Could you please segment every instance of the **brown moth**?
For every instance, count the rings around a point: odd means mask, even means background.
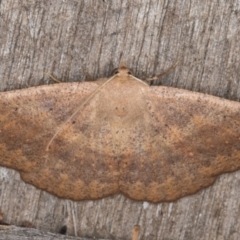
[[[17,170],[24,181],[59,197],[75,200],[96,199],[119,193],[135,200],[155,202],[172,201],[195,192],[212,184],[219,174],[234,171],[240,168],[240,103],[227,100],[205,94],[167,87],[159,86],[149,86],[133,76],[125,65],[121,65],[110,79],[101,79],[95,82],[63,83],[0,93],[0,165]]]

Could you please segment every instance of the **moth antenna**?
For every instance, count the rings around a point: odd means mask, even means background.
[[[142,80],[132,75],[129,75],[130,77],[148,86],[150,85],[148,84]]]
[[[139,225],[135,225],[133,228],[132,233],[132,240],[139,240],[140,228],[140,226]]]
[[[115,77],[117,76],[115,75],[114,75],[101,85],[92,93],[90,95],[77,109],[63,124],[55,133],[49,142],[46,148],[46,151],[48,151],[51,144],[56,137],[63,129],[68,122],[78,113],[85,104],[89,102],[89,100],[91,100],[97,92],[98,92]]]

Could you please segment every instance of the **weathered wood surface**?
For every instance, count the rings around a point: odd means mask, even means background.
[[[8,226],[0,225],[0,240],[40,240],[44,239],[59,240],[93,240],[93,238],[86,238],[78,237],[66,236],[49,232],[45,232],[37,229],[31,228],[24,228],[13,226]],[[108,240],[106,239],[98,239],[101,240]]]
[[[39,0],[1,0],[0,5],[0,91],[23,88],[50,83],[49,78],[43,75],[46,70],[63,81],[82,81],[87,79],[86,71],[94,78],[108,76],[121,60],[125,60],[136,76],[142,79],[162,72],[179,59],[178,67],[161,80],[162,84],[210,94],[237,101],[240,99],[240,6],[238,0],[226,1],[196,1],[142,1],[138,0],[102,1],[85,0],[81,1]],[[152,204],[144,202],[135,202],[119,195],[96,201],[75,202],[58,198],[24,183],[17,172],[4,168],[0,168],[0,206],[4,222],[20,227],[24,221],[30,221],[37,229],[58,233],[62,226],[66,225],[68,229],[67,234],[72,236],[114,239],[131,239],[131,231],[135,224],[141,225],[140,239],[239,239],[240,233],[240,188],[240,172],[226,174],[220,177],[213,186],[172,203]],[[42,239],[51,239],[42,233]]]

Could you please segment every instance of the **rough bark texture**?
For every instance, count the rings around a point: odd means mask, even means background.
[[[238,0],[226,1],[208,0],[178,1],[130,0],[104,1],[85,0],[81,1],[39,0],[1,0],[0,8],[0,91],[23,88],[36,85],[47,84],[50,80],[43,72],[49,72],[63,81],[82,81],[90,78],[84,73],[87,72],[94,78],[109,76],[121,60],[125,60],[137,77],[143,79],[162,72],[179,59],[179,64],[171,73],[161,79],[162,84],[210,94],[237,101],[240,99],[240,43],[240,6]],[[82,237],[114,239],[131,239],[132,227],[136,224],[141,226],[140,239],[229,239],[239,239],[240,231],[240,193],[239,189],[240,172],[222,175],[214,185],[195,194],[171,203],[155,204],[133,201],[119,195],[96,201],[87,201],[75,202],[58,198],[24,183],[17,172],[4,168],[0,168],[0,207],[3,214],[3,221],[20,227],[26,220],[38,229],[58,234],[62,226],[67,225],[67,235]],[[37,239],[51,239],[45,233]],[[0,228],[0,239],[4,239],[4,232]],[[30,230],[25,236],[33,234]],[[14,230],[9,229],[8,235]]]

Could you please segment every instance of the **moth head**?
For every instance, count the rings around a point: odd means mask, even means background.
[[[115,68],[112,73],[112,75],[125,76],[132,75],[132,71],[126,66],[125,62],[121,62],[118,68]]]

